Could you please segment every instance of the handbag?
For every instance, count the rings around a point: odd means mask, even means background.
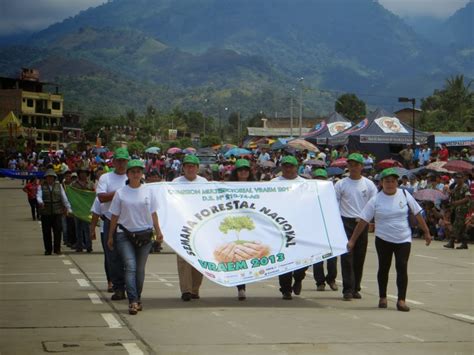
[[[132,232],[126,229],[123,225],[119,224],[118,226],[122,229],[127,237],[135,246],[140,247],[149,243],[150,243],[153,237],[153,229],[151,228],[144,230],[140,231]]]
[[[406,193],[404,189],[402,189],[404,195],[407,203],[408,211],[408,218],[409,226],[412,228],[414,228],[418,226],[418,221],[417,223],[416,217],[413,213],[408,202],[408,201]]]

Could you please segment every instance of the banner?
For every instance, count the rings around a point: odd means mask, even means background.
[[[384,133],[409,133],[405,128],[400,122],[398,118],[394,117],[381,117],[377,119],[375,119],[375,123],[382,129]]]
[[[42,179],[44,175],[44,172],[31,172],[18,170],[6,169],[0,168],[0,176],[2,176],[14,179],[20,179],[27,180],[33,178],[35,178]]]
[[[91,208],[94,202],[96,195],[96,193],[92,191],[78,189],[70,186],[66,186],[65,192],[70,203],[74,216],[82,220],[87,222],[91,222]]]
[[[232,286],[266,279],[301,268],[346,252],[347,239],[343,227],[332,182],[313,180],[298,181],[223,183],[158,183],[146,185],[154,190],[158,201],[158,216],[165,241],[183,258],[212,281],[225,286]]]

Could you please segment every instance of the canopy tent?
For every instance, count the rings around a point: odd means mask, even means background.
[[[308,141],[313,144],[327,145],[330,138],[344,131],[353,126],[352,122],[342,115],[336,112],[332,112],[326,120],[324,120],[317,125],[308,133],[304,134],[300,137]]]
[[[364,151],[372,153],[380,160],[395,157],[405,144],[412,144],[413,134],[413,128],[401,121],[392,114],[380,108],[370,114],[363,120],[356,125],[335,136],[328,139],[329,145],[335,146],[342,145],[346,145],[349,151]],[[415,130],[415,142],[421,144],[427,144],[434,149],[434,134]]]
[[[449,134],[443,133],[435,133],[435,144],[445,144],[449,147],[468,147],[474,145],[474,133],[470,132],[458,132],[457,134],[453,133]]]

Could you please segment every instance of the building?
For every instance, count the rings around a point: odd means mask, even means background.
[[[62,140],[63,130],[62,126],[63,114],[63,106],[64,102],[62,94],[60,94],[58,86],[50,83],[40,82],[39,77],[39,71],[32,69],[23,68],[21,73],[20,78],[14,78],[0,77],[0,117],[4,117],[11,112],[20,120],[22,127],[22,133],[28,142],[35,141],[34,148],[45,148],[60,149]],[[46,91],[47,87],[54,87],[54,92]]]
[[[413,126],[413,108],[404,108],[402,109],[394,112],[395,116],[401,120],[403,122],[411,126]],[[418,122],[421,115],[422,111],[421,109],[415,108],[414,114],[415,116],[415,128],[416,126],[417,121]]]
[[[248,135],[252,137],[299,137],[299,117],[293,117],[292,123],[290,117],[283,117],[273,118],[267,117],[269,118],[262,118],[262,127],[247,127]],[[309,118],[304,116],[302,119],[302,126],[301,133],[303,134],[307,133],[325,118],[319,117],[317,118],[313,117]]]

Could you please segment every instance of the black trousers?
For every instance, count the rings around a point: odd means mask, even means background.
[[[50,252],[59,253],[61,250],[61,242],[62,220],[62,214],[54,214],[52,215],[42,215],[41,218],[42,230],[45,252],[52,253]],[[54,236],[54,242],[53,244],[52,235]]]
[[[352,293],[352,294],[361,290],[360,286],[363,274],[363,268],[367,249],[368,239],[368,225],[360,235],[352,251],[348,253],[341,255],[341,271],[343,282],[343,294]],[[358,222],[353,218],[342,217],[343,222],[346,235],[349,240]]]
[[[292,286],[292,282],[293,278],[296,281],[301,281],[305,278],[308,267],[305,267],[300,269],[280,275],[279,276],[280,292],[284,293],[289,292],[291,293],[293,289]]]
[[[335,282],[337,275],[337,257],[333,257],[326,261],[327,265],[327,275],[324,274],[324,261],[322,261],[313,265],[313,273],[315,281],[317,286],[324,285],[326,283],[330,284]]]
[[[395,262],[397,277],[398,300],[405,300],[407,288],[408,280],[407,266],[411,248],[411,243],[409,242],[399,244],[388,242],[376,237],[375,242],[378,257],[379,267],[377,275],[379,290],[379,298],[387,298],[387,286],[392,259],[392,255],[395,255]]]
[[[32,218],[33,220],[40,219],[40,216],[37,202],[36,198],[32,199],[28,199],[28,201],[30,205]]]

